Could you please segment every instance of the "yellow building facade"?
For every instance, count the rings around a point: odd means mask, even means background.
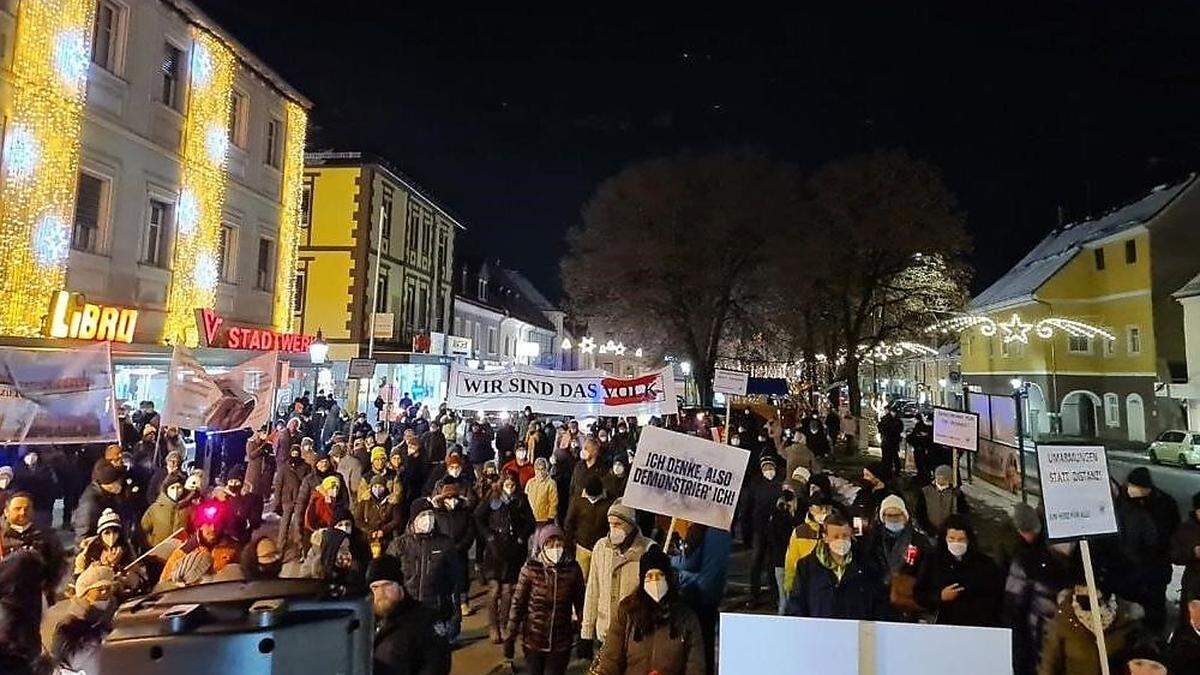
[[[1159,432],[1186,424],[1182,403],[1168,396],[1170,382],[1187,377],[1181,312],[1170,295],[1200,269],[1199,197],[1194,177],[1174,185],[1161,187],[1139,200],[1121,207],[1100,218],[1067,226],[1052,232],[1012,269],[972,301],[969,312],[991,319],[997,331],[977,324],[961,333],[962,378],[974,390],[994,394],[1011,394],[1013,378],[1027,382],[1029,394],[1025,428],[1033,437],[1097,438],[1137,442],[1152,440]],[[1066,319],[1102,329],[1091,337],[1055,328],[1041,336],[1036,328],[1045,319]]]

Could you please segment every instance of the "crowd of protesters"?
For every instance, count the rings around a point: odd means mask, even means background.
[[[1039,511],[1018,504],[1003,541],[978,541],[967,498],[955,484],[947,449],[934,446],[928,420],[918,419],[909,432],[891,411],[878,421],[884,456],[855,475],[840,475],[834,451],[849,432],[838,412],[802,411],[791,428],[744,413],[729,422],[727,439],[752,455],[732,532],[691,523],[668,535],[668,520],[624,505],[622,497],[640,431],[635,419],[549,419],[527,410],[488,417],[421,405],[406,395],[374,416],[346,414],[330,396],[299,397],[277,423],[220,443],[218,456],[192,457],[178,430],[165,426],[150,404],[122,418],[122,443],[100,448],[54,449],[52,463],[26,447],[14,468],[0,466],[0,672],[86,670],[95,660],[118,603],[141,593],[219,581],[302,577],[371,590],[376,618],[375,673],[449,673],[464,616],[484,610],[491,640],[512,670],[521,662],[528,673],[564,674],[572,658],[585,659],[595,675],[714,673],[716,630],[735,536],[749,551],[750,605],[792,616],[1011,627],[1015,673],[1045,675],[1101,672],[1091,618],[1098,612],[1115,672],[1196,672],[1200,654],[1200,494],[1187,521],[1180,524],[1175,504],[1141,468],[1113,488],[1121,534],[1094,545],[1100,605],[1090,603],[1077,546],[1047,542]],[[1165,597],[1173,563],[1185,566],[1181,618],[1168,627]],[[64,547],[51,515],[62,498],[62,529],[73,534],[73,545]],[[915,472],[905,472],[901,444],[913,449]],[[471,586],[487,590],[482,606],[472,605]],[[1162,670],[1134,671],[1129,664],[1158,664]]]

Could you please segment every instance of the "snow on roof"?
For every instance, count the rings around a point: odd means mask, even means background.
[[[1089,242],[1113,235],[1149,221],[1194,182],[1194,175],[1171,186],[1159,186],[1143,198],[1115,209],[1100,218],[1067,225],[1049,234],[1002,277],[974,298],[968,307],[975,311],[986,311],[1031,297],[1044,283],[1067,263]]]
[[[516,270],[509,268],[505,268],[504,271],[511,282],[518,292],[537,309],[541,311],[560,311],[524,274]]]
[[[1200,295],[1200,273],[1194,277],[1178,290],[1173,293],[1173,297],[1180,299]]]

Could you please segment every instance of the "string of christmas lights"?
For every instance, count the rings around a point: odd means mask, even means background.
[[[983,315],[961,315],[926,326],[925,332],[946,334],[963,332],[978,327],[981,334],[988,337],[999,334],[1004,344],[1015,342],[1028,344],[1030,332],[1042,339],[1051,339],[1057,330],[1074,337],[1099,338],[1107,340],[1115,340],[1115,335],[1103,328],[1075,320],[1057,317],[1043,318],[1032,324],[1024,320],[1015,311],[1006,321],[997,321]]]
[[[296,291],[296,271],[300,234],[301,205],[303,186],[304,153],[307,119],[307,114],[301,106],[288,100],[285,104],[285,141],[284,145],[280,224],[279,229],[279,254],[273,311],[273,326],[281,332],[290,332],[294,329],[293,300]]]

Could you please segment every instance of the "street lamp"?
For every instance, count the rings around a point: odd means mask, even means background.
[[[320,365],[324,364],[328,355],[329,347],[328,343],[324,340],[320,329],[318,329],[316,336],[309,346],[308,350],[310,358],[310,362],[313,366],[314,370],[314,380],[313,395],[316,396],[319,385],[319,375]]]
[[[692,367],[690,361],[682,361],[680,364],[680,368],[683,375],[686,376],[690,375]]]
[[[1024,447],[1024,424],[1022,406],[1022,399],[1028,396],[1028,383],[1019,378],[1011,378],[1010,383],[1013,390],[1012,395],[1014,399],[1017,445],[1021,485],[1020,489],[1022,502],[1027,504],[1026,471],[1026,461]]]

